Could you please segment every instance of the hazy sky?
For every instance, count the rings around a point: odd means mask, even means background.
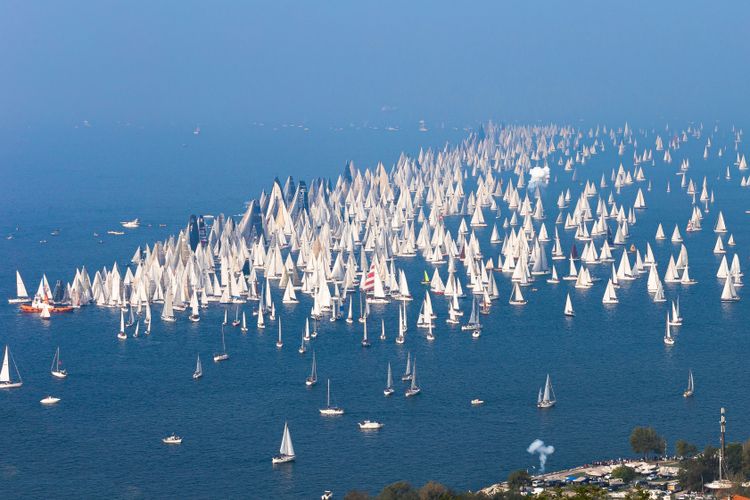
[[[444,120],[454,123],[470,123],[492,118],[507,120],[588,120],[743,119],[749,108],[750,2],[632,1],[540,2],[465,2],[181,1],[55,1],[3,0],[0,4],[0,124],[61,124],[88,119],[94,122],[131,121],[145,123],[246,123],[254,120],[332,123]]]

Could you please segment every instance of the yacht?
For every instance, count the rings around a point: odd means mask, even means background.
[[[60,400],[60,398],[54,397],[50,395],[39,401],[43,405],[52,405],[57,404]]]
[[[386,397],[391,395],[396,391],[393,387],[393,383],[392,372],[390,362],[388,363],[387,378],[387,383],[386,387],[383,392]]]
[[[0,370],[0,389],[20,388],[23,384],[20,374],[14,360],[11,355],[8,347],[6,344],[3,360],[2,367]],[[11,361],[15,369],[18,379],[14,380],[11,376],[10,365]]]
[[[547,374],[546,381],[543,392],[540,387],[537,403],[537,407],[543,409],[552,407],[556,404],[556,400],[554,392],[552,387],[551,380],[549,374]]]
[[[171,435],[166,437],[161,440],[165,444],[174,445],[178,445],[182,443],[182,437],[175,435],[177,434],[173,434]]]
[[[55,378],[63,379],[67,377],[67,371],[62,367],[62,363],[60,359],[60,350],[58,346],[53,359],[51,367],[51,372],[52,376],[57,377]]]
[[[203,376],[201,360],[199,354],[197,357],[196,367],[192,377],[195,381]]]
[[[330,396],[330,379],[328,379],[327,388],[327,404],[325,408],[319,409],[320,414],[323,416],[338,416],[344,414],[344,409],[339,407],[333,406],[331,405]]]
[[[381,423],[376,421],[364,420],[363,422],[359,422],[358,425],[361,431],[362,430],[367,430],[365,431],[374,430],[378,430],[382,428],[384,424]]]
[[[694,393],[694,381],[693,377],[692,370],[689,371],[688,385],[686,390],[684,391],[683,396],[686,398],[692,397]]]
[[[279,454],[272,458],[272,464],[281,464],[295,461],[296,457],[289,429],[286,421],[284,428]]]

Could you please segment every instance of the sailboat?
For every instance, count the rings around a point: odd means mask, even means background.
[[[422,285],[429,285],[431,282],[427,271],[425,269],[423,278],[421,282]]]
[[[172,293],[166,293],[164,304],[161,316],[161,320],[168,322],[175,322],[176,320],[174,313]]]
[[[239,308],[240,307],[236,306],[235,311],[235,318],[232,322],[232,326],[235,327],[239,326],[240,325],[239,312]]]
[[[339,407],[331,406],[330,397],[330,379],[328,379],[327,390],[327,404],[325,408],[319,409],[320,414],[323,416],[338,416],[344,414],[344,409]]]
[[[57,377],[55,378],[63,379],[67,377],[67,371],[62,368],[62,363],[60,359],[60,350],[58,346],[53,359],[51,367],[51,372],[52,376]]]
[[[246,319],[246,314],[244,310],[243,311],[242,316],[241,331],[242,333],[246,333],[248,331]]]
[[[9,348],[6,344],[3,360],[2,367],[0,370],[0,389],[20,388],[23,384],[20,374],[14,360],[9,352]],[[10,363],[12,361],[19,381],[12,380],[10,372]]]
[[[304,333],[303,333],[300,346],[298,349],[299,354],[303,354],[305,353],[307,349],[306,347]]]
[[[385,328],[384,323],[384,319],[381,318],[381,331],[380,340],[386,340]]]
[[[392,371],[390,362],[388,363],[387,376],[387,382],[386,387],[383,392],[385,397],[392,395],[395,391],[394,387],[393,389],[393,384]]]
[[[692,370],[689,370],[689,375],[687,388],[682,395],[686,398],[693,396],[694,392],[694,381],[693,377]]]
[[[479,318],[479,316],[476,305],[476,300],[472,300],[472,308],[470,316],[467,324],[461,326],[461,330],[470,330],[470,331],[474,330],[481,329],[481,324]]]
[[[317,371],[316,358],[315,351],[313,351],[312,362],[311,374],[307,377],[305,383],[307,387],[311,387],[317,383]]]
[[[367,324],[366,320],[363,324],[363,338],[361,342],[362,347],[366,347],[364,348],[370,347],[370,343],[368,339],[367,332]]]
[[[294,461],[296,457],[295,454],[290,433],[287,422],[285,424],[279,454],[272,458],[272,464],[280,464]]]
[[[223,325],[221,330],[222,342],[222,352],[217,354],[214,354],[213,358],[214,362],[219,362],[224,361],[229,359],[229,355],[226,351],[225,341],[224,328]]]
[[[407,353],[407,361],[405,371],[401,378],[402,381],[410,381],[412,377],[411,360],[411,358],[410,353]]]
[[[353,312],[352,299],[351,296],[349,302],[348,315],[345,321],[346,321],[347,324],[352,324],[353,322]]]
[[[279,318],[278,323],[278,338],[276,343],[276,347],[279,348],[279,349],[283,347],[282,334],[282,325],[281,318]]]
[[[17,290],[15,298],[9,298],[8,301],[9,304],[26,303],[31,301],[31,299],[28,295],[26,288],[19,271],[16,271],[16,286]]]
[[[140,321],[139,319],[136,323],[135,330],[134,328],[133,338],[138,338],[139,336]]]
[[[117,338],[121,340],[126,340],[127,336],[125,332],[124,312],[121,310],[120,330],[119,331],[117,335]]]
[[[537,404],[537,407],[542,409],[547,408],[551,408],[556,404],[556,400],[554,392],[552,387],[551,380],[549,374],[547,374],[546,381],[543,392],[540,387]]]
[[[513,283],[513,288],[511,296],[508,302],[513,305],[523,305],[527,303],[526,299],[524,298],[519,285],[517,281]]]
[[[428,332],[426,338],[429,341],[434,341],[435,339],[435,337],[432,330],[432,324],[430,323],[428,327]]]
[[[669,317],[669,313],[667,313],[666,328],[666,330],[665,335],[663,339],[664,342],[667,346],[671,346],[675,344],[675,340],[673,336],[672,338],[670,327]]]
[[[228,324],[228,313],[226,307],[224,310],[224,317],[222,325],[224,325],[223,326]]]
[[[566,297],[566,301],[564,311],[564,315],[567,316],[571,317],[575,316],[575,312],[574,311],[569,293],[568,293]]]
[[[412,397],[417,395],[421,393],[421,388],[417,385],[416,364],[416,360],[415,358],[412,364],[411,379],[411,383],[409,389],[407,389],[405,393],[405,397]]]
[[[194,289],[190,301],[191,313],[188,319],[192,322],[196,322],[200,321],[199,309],[199,305],[197,293]]]
[[[202,366],[199,354],[198,354],[197,358],[196,367],[192,377],[195,380],[201,378],[203,374],[202,370]]]

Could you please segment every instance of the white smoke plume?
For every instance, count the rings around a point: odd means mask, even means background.
[[[544,472],[546,462],[548,455],[553,454],[555,450],[553,446],[550,445],[546,446],[542,440],[536,439],[531,443],[527,449],[528,453],[532,454],[539,453],[540,468],[540,472]]]

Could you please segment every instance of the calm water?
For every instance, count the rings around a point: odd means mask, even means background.
[[[217,366],[209,359],[220,347],[221,308],[212,305],[199,324],[154,322],[152,336],[121,343],[115,337],[119,311],[89,307],[47,322],[17,313],[14,306],[0,304],[0,344],[9,343],[24,379],[23,389],[0,393],[0,419],[5,428],[0,439],[0,471],[5,495],[13,497],[129,497],[206,497],[315,498],[326,488],[340,495],[353,488],[375,491],[400,478],[418,484],[435,479],[459,488],[478,488],[503,479],[510,470],[537,465],[525,449],[537,437],[557,447],[547,466],[554,469],[629,453],[627,435],[635,425],[654,425],[672,445],[680,437],[702,444],[716,439],[719,406],[727,406],[730,439],[743,439],[750,422],[747,298],[729,306],[718,301],[722,284],[714,277],[720,259],[712,254],[715,216],[722,208],[745,269],[750,232],[744,210],[750,206],[735,170],[731,182],[716,177],[734,156],[701,160],[703,140],[678,150],[673,165],[644,168],[654,190],[645,193],[649,209],[639,212],[630,237],[642,251],[650,240],[662,275],[675,244],[652,241],[658,221],[669,235],[678,222],[690,254],[690,273],[700,283],[692,287],[664,284],[668,300],[679,295],[685,323],[677,332],[677,345],[668,350],[661,341],[668,302],[654,305],[646,291],[646,278],[622,285],[617,306],[604,307],[600,302],[610,265],[590,266],[593,275],[606,278],[589,290],[577,290],[567,281],[553,287],[542,280],[524,291],[530,303],[523,308],[508,305],[509,279],[496,274],[501,294],[479,340],[445,325],[446,302],[435,298],[438,320],[434,344],[414,327],[420,301],[409,304],[410,327],[405,347],[394,344],[398,312],[395,307],[373,306],[370,326],[374,345],[366,351],[360,347],[361,325],[323,322],[315,346],[321,383],[309,390],[304,385],[312,355],[296,353],[310,301],[305,295],[296,307],[281,305],[279,289],[273,293],[284,320],[284,349],[275,349],[275,322],[260,334],[252,325],[246,336],[231,328],[226,338],[231,361]],[[60,130],[33,129],[8,133],[0,141],[0,167],[5,184],[0,206],[0,298],[14,294],[14,269],[20,269],[32,294],[43,271],[51,279],[70,280],[75,267],[85,264],[90,271],[113,262],[127,263],[136,246],[176,233],[191,213],[240,213],[243,202],[269,187],[273,177],[336,176],[350,157],[361,167],[382,160],[389,166],[401,151],[461,138],[464,131],[398,132],[347,129],[343,131],[256,128],[205,131],[196,139],[187,128],[96,127]],[[689,175],[699,182],[706,171],[717,198],[700,233],[684,233],[691,200],[678,189],[677,165],[688,152],[693,160]],[[422,395],[406,401],[400,390],[389,400],[381,396],[389,360],[398,379],[409,350],[417,356]],[[291,466],[272,468],[269,458],[277,452],[285,419],[289,424],[299,460]],[[611,147],[578,171],[578,179],[598,179],[621,162]],[[542,191],[551,235],[559,189],[571,185],[570,174],[555,170],[559,178]],[[536,392],[549,371],[560,403],[549,412],[535,409]],[[331,377],[334,402],[347,409],[343,418],[323,419],[316,410],[325,404],[325,378]],[[418,279],[426,265],[418,258],[396,262],[407,271],[415,297],[422,294]],[[138,216],[148,225],[119,238],[103,234],[123,220]],[[48,366],[58,344],[71,377],[64,381],[51,379]],[[484,251],[495,259],[500,246],[488,244],[493,217],[486,212],[490,226],[478,232]],[[386,423],[379,433],[362,434],[355,423],[367,417]],[[695,373],[697,395],[689,401],[681,397],[690,367]],[[174,431],[186,439],[180,447],[164,447],[159,439]],[[197,352],[204,359],[204,378],[196,383],[191,378]],[[578,316],[566,319],[561,312],[569,290]],[[37,402],[49,393],[62,398],[60,405],[46,409]],[[631,204],[638,187],[624,189],[618,200]],[[380,319],[385,318],[388,342],[377,341]],[[567,252],[572,241],[572,232],[560,232]],[[478,396],[487,402],[475,409],[468,402]],[[567,262],[556,262],[560,274],[567,272]],[[447,223],[455,231],[459,218]]]

